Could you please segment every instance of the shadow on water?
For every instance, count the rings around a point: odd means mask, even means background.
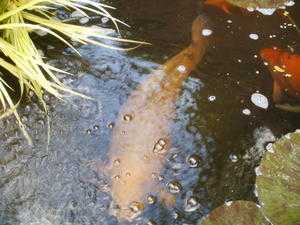
[[[0,225],[19,224],[23,225],[34,224],[52,225],[133,224],[128,222],[118,223],[117,219],[109,213],[112,200],[110,194],[110,180],[104,173],[96,172],[92,167],[93,161],[106,161],[112,133],[111,124],[116,119],[121,106],[125,103],[128,96],[147,76],[154,69],[187,46],[190,40],[190,28],[193,20],[200,14],[205,14],[210,22],[213,31],[210,46],[203,61],[184,84],[181,96],[177,102],[177,117],[172,126],[173,148],[168,154],[164,170],[161,175],[162,186],[173,180],[180,182],[182,189],[177,196],[175,208],[169,209],[160,203],[147,206],[142,219],[134,221],[134,224],[196,224],[200,217],[225,201],[241,199],[256,200],[253,190],[255,178],[254,168],[258,163],[267,143],[284,134],[300,127],[299,115],[280,111],[273,107],[271,100],[272,82],[268,70],[257,56],[260,48],[274,46],[294,48],[296,53],[300,53],[299,37],[293,28],[281,29],[284,19],[276,14],[272,16],[263,16],[259,14],[238,12],[228,15],[212,7],[205,7],[195,0],[125,0],[116,0],[111,3],[119,8],[117,16],[132,25],[130,32],[124,31],[124,36],[149,41],[154,46],[141,48],[133,52],[125,53],[85,46],[78,48],[84,59],[75,58],[69,49],[63,50],[54,43],[55,50],[46,50],[58,58],[50,60],[51,63],[78,75],[78,77],[59,76],[65,83],[93,97],[96,101],[91,101],[70,97],[67,103],[59,102],[50,96],[44,96],[50,107],[52,131],[49,151],[45,149],[46,138],[45,123],[43,114],[34,97],[28,99],[28,104],[21,109],[22,119],[29,128],[36,144],[32,147],[25,144],[12,118],[0,122],[2,130],[0,137]],[[266,110],[259,108],[251,103],[250,96],[257,91],[268,97],[271,106]],[[299,19],[299,2],[291,10],[292,16]],[[259,34],[259,40],[253,40],[249,38],[250,33]],[[200,156],[200,167],[193,168],[193,158],[197,163]],[[64,51],[62,55],[54,52]]]

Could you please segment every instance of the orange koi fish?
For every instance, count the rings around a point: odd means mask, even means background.
[[[261,57],[269,64],[268,66],[271,72],[273,80],[273,100],[275,103],[279,103],[283,102],[285,95],[296,99],[300,99],[300,55],[291,54],[283,50],[276,47],[263,49],[260,52]]]
[[[143,209],[148,199],[158,195],[162,193],[159,187],[159,181],[156,176],[160,174],[164,164],[164,157],[171,147],[170,126],[170,122],[175,118],[175,103],[180,93],[183,82],[197,66],[203,57],[208,43],[208,38],[202,35],[202,30],[206,25],[206,21],[203,17],[199,17],[193,21],[192,30],[192,40],[190,45],[185,49],[167,61],[160,69],[156,70],[146,78],[146,80],[132,92],[127,101],[122,107],[113,129],[112,139],[109,154],[111,164],[108,172],[112,179],[111,193],[114,202],[118,207],[111,212],[120,220],[130,220],[136,217]],[[166,201],[170,204],[174,204],[173,200],[166,196]]]
[[[231,14],[231,12],[230,12],[233,7],[233,5],[229,3],[225,0],[206,0],[204,3],[204,4],[214,6],[218,8],[219,8],[225,12],[229,14]]]

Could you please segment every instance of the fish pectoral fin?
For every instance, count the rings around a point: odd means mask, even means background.
[[[274,103],[280,103],[282,101],[283,95],[283,91],[282,89],[276,80],[273,83],[273,93],[272,95]]]

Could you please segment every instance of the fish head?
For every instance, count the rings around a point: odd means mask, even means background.
[[[283,51],[280,49],[276,47],[272,47],[274,48],[265,48],[260,51],[260,55],[262,59],[273,66],[278,65],[278,66],[280,65],[283,54]]]

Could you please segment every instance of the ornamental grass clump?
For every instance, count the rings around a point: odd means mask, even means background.
[[[13,89],[5,81],[4,75],[0,72],[0,119],[13,114],[27,140],[31,143],[31,140],[21,120],[17,110],[22,95],[28,91],[33,91],[47,112],[47,108],[42,96],[46,92],[62,100],[66,93],[78,95],[83,97],[87,97],[76,92],[67,87],[57,79],[55,72],[67,73],[48,64],[44,61],[30,35],[31,31],[41,31],[50,35],[60,40],[79,54],[67,39],[69,38],[82,44],[92,44],[104,47],[118,49],[115,47],[106,45],[102,40],[107,39],[133,43],[138,43],[138,42],[107,36],[101,28],[89,27],[64,23],[53,16],[56,8],[63,8],[67,11],[71,12],[75,10],[87,17],[91,14],[108,17],[118,30],[118,23],[122,22],[111,16],[107,10],[110,6],[90,0],[0,0],[0,70],[5,69],[9,75],[13,76],[17,79],[21,95],[19,100],[13,101],[9,93],[9,89]]]

